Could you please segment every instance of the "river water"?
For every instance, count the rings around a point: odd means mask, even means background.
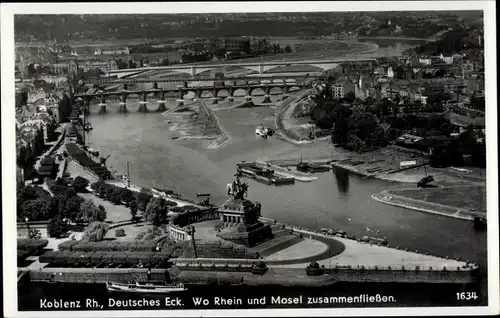
[[[109,113],[101,115],[93,113],[89,117],[94,129],[88,139],[90,147],[99,149],[104,156],[110,155],[108,162],[112,169],[125,173],[126,162],[130,160],[130,175],[133,184],[150,187],[154,185],[177,190],[185,196],[194,199],[197,192],[211,193],[213,202],[220,205],[226,198],[226,184],[231,181],[236,170],[236,164],[244,160],[251,161],[282,154],[289,154],[293,157],[299,147],[275,138],[264,140],[255,138],[254,129],[259,123],[272,126],[274,109],[268,107],[232,109],[215,112],[223,128],[231,136],[231,140],[220,149],[207,149],[199,140],[171,140],[170,136],[176,133],[169,130],[171,126],[165,117],[157,113],[142,114],[134,111],[138,106],[130,105],[128,114],[117,114],[118,105],[108,105]],[[298,182],[289,186],[269,186],[250,180],[249,198],[262,203],[262,215],[282,222],[308,228],[317,229],[325,227],[342,228],[350,235],[362,236],[367,235],[386,237],[390,244],[436,255],[472,261],[484,266],[486,262],[486,234],[474,230],[471,222],[401,208],[379,203],[371,198],[371,194],[390,188],[399,188],[401,184],[361,177],[342,170],[316,174],[318,180],[308,183]]]

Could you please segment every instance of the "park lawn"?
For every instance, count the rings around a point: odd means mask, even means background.
[[[486,188],[482,186],[467,186],[465,187],[451,187],[435,188],[419,189],[397,190],[390,190],[393,194],[437,204],[445,205],[466,210],[486,211]]]
[[[116,205],[97,196],[92,193],[79,193],[78,195],[87,200],[88,199],[92,200],[96,206],[101,205],[106,209],[107,215],[106,221],[116,222],[123,221],[129,221],[132,216],[129,209],[123,205]]]

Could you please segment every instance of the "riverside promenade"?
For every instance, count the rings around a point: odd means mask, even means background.
[[[373,199],[380,202],[413,210],[466,220],[472,220],[476,217],[487,218],[486,210],[485,187],[470,186],[460,187],[436,188],[424,189],[417,188],[413,189],[387,190],[372,195]],[[428,193],[434,193],[432,196]]]

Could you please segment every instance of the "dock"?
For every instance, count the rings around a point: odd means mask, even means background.
[[[296,178],[283,176],[271,169],[265,165],[259,164],[256,162],[243,163],[237,164],[237,172],[242,175],[256,180],[262,182],[275,185],[294,184]]]

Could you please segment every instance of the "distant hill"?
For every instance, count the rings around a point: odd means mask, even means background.
[[[279,36],[316,36],[342,32],[357,32],[361,30],[368,36],[385,35],[423,37],[428,37],[451,27],[465,24],[470,25],[482,23],[482,14],[478,11],[468,12],[362,12],[276,13],[174,14],[128,15],[124,14],[80,15],[16,15],[14,19],[16,42],[35,42],[55,39],[60,42],[84,40],[135,39],[142,38],[146,39],[185,38],[232,35]],[[395,29],[398,25],[400,30]]]

